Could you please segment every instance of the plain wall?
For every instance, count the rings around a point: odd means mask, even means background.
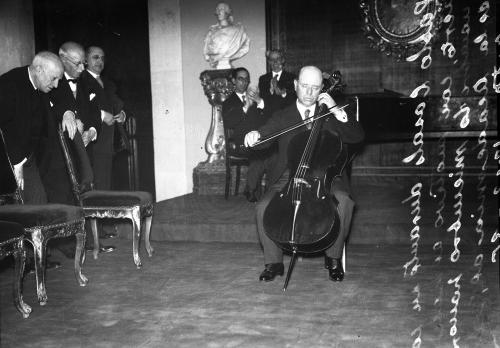
[[[0,75],[16,67],[27,65],[31,62],[35,52],[34,38],[33,9],[31,0],[0,0]]]

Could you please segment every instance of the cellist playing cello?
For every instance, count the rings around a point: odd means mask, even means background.
[[[268,122],[259,129],[247,133],[244,140],[245,146],[252,147],[262,138],[286,128],[316,114],[322,103],[331,111],[332,115],[325,119],[321,129],[337,135],[346,144],[360,144],[365,136],[362,127],[356,120],[354,115],[348,115],[343,109],[334,107],[336,104],[333,98],[327,93],[321,93],[323,86],[323,79],[321,70],[314,66],[305,66],[300,71],[298,78],[294,82],[297,98],[296,102],[274,114]],[[288,147],[293,137],[302,132],[307,131],[307,127],[303,126],[278,137],[279,149],[276,163],[269,173],[267,182],[269,189],[256,206],[256,214],[258,235],[264,251],[265,270],[259,275],[259,280],[268,282],[273,280],[278,275],[284,275],[283,250],[271,240],[266,233],[264,223],[264,212],[275,194],[281,190],[288,180],[285,173],[288,169]],[[338,202],[337,208],[340,222],[338,236],[333,244],[325,250],[325,267],[329,273],[329,279],[333,281],[342,281],[344,277],[344,270],[341,260],[344,244],[349,232],[351,220],[355,203],[350,195],[350,188],[348,176],[344,171],[341,176],[334,179],[331,186],[327,188],[335,197]]]

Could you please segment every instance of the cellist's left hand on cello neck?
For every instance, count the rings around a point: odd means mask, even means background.
[[[337,119],[339,121],[344,123],[348,121],[347,115],[345,111],[342,109],[335,108],[333,109],[331,108],[337,105],[337,104],[331,96],[327,93],[321,93],[318,97],[318,104],[324,104],[333,114]]]

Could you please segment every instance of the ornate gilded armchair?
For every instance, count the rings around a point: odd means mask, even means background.
[[[93,253],[94,259],[98,259],[99,247],[99,240],[97,226],[97,219],[105,218],[122,219],[130,219],[132,223],[133,255],[134,262],[138,268],[142,267],[139,251],[139,247],[142,231],[144,231],[145,246],[150,258],[154,252],[150,242],[151,225],[153,213],[153,199],[150,193],[142,191],[117,191],[93,190],[93,174],[90,162],[80,134],[76,134],[72,142],[68,142],[67,137],[59,126],[59,136],[72,186],[76,199],[83,208],[85,218],[89,218],[93,236],[94,246]],[[143,219],[145,224],[140,224]]]
[[[32,310],[30,306],[23,302],[22,288],[23,276],[25,263],[26,253],[24,246],[24,230],[22,225],[15,223],[3,221],[0,221],[0,259],[13,254],[15,262],[14,277],[14,284],[13,288],[14,302],[17,309],[23,316],[24,318],[28,318]]]
[[[87,278],[82,274],[81,270],[85,255],[84,250],[85,241],[84,220],[83,211],[80,207],[60,204],[53,204],[35,205],[23,204],[5,144],[3,134],[0,129],[0,220],[18,223],[23,226],[25,239],[33,245],[37,288],[37,295],[40,305],[45,305],[47,301],[45,282],[45,264],[47,243],[50,239],[76,235],[76,250],[74,262],[75,274],[79,286],[85,286],[88,282]]]

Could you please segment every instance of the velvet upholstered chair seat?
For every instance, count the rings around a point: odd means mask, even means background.
[[[30,306],[24,303],[22,293],[22,285],[26,253],[24,246],[24,230],[22,225],[16,223],[4,221],[0,221],[0,259],[13,254],[15,262],[13,291],[14,299],[14,303],[17,309],[23,316],[25,318],[29,317],[32,310]]]
[[[81,271],[85,256],[84,249],[85,240],[84,221],[84,213],[81,207],[59,204],[27,205],[23,204],[11,162],[6,148],[2,131],[0,129],[0,220],[18,223],[24,228],[24,237],[33,247],[38,300],[41,306],[47,303],[47,296],[45,286],[45,267],[46,249],[48,241],[53,238],[76,235],[76,250],[74,262],[75,266],[75,275],[79,286],[84,286],[89,282]]]
[[[150,242],[151,225],[153,213],[153,198],[150,193],[143,191],[121,191],[93,190],[93,170],[80,134],[76,134],[71,142],[59,126],[59,137],[76,200],[83,209],[85,218],[89,220],[92,231],[94,248],[93,253],[94,259],[98,259],[99,249],[99,239],[97,227],[97,219],[108,218],[127,219],[132,222],[132,247],[134,263],[138,268],[142,267],[139,251],[139,245],[143,229],[146,252],[151,258],[153,251]]]
[[[112,207],[137,205],[144,206],[150,205],[153,199],[150,193],[142,191],[116,191],[95,190],[91,191],[87,191],[81,195],[82,202],[84,207],[97,206],[102,207],[108,206]]]
[[[6,205],[0,206],[0,220],[8,219],[10,221],[16,222],[20,224],[25,228],[33,228],[39,226],[49,226],[61,224],[65,224],[79,223],[83,218],[83,212],[80,207],[58,204],[34,205],[25,204],[21,205]]]
[[[37,294],[40,305],[45,305],[47,301],[47,297],[45,285],[45,251],[49,240],[53,238],[66,237],[76,235],[77,243],[75,258],[75,274],[77,281],[80,286],[85,286],[88,282],[87,278],[82,274],[82,265],[84,261],[84,247],[85,243],[84,224],[84,212],[80,207],[60,204],[32,205],[18,205],[14,204],[0,206],[0,220],[6,220],[17,223],[23,226],[25,237],[33,246],[37,287]]]

